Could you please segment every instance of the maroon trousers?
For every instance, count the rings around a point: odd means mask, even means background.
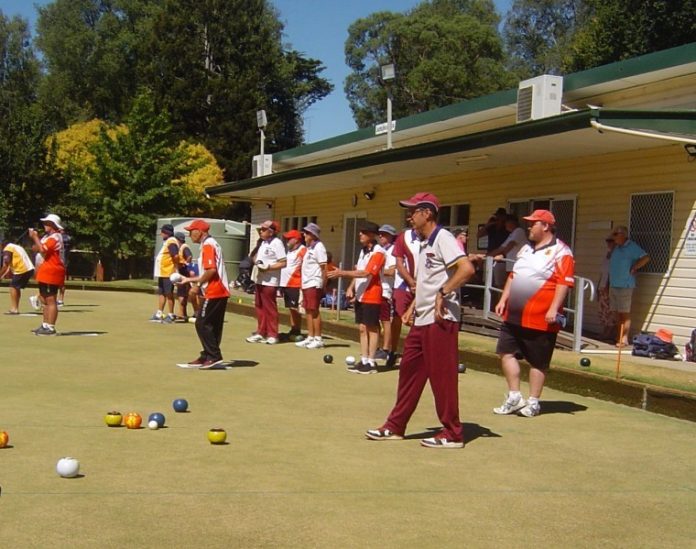
[[[397,434],[404,435],[408,422],[417,406],[426,382],[429,380],[434,397],[437,415],[444,428],[443,433],[449,441],[463,441],[462,429],[459,417],[458,384],[458,323],[449,320],[424,326],[413,326],[405,340],[404,349],[399,369],[399,377],[396,403],[383,427]]]
[[[276,297],[277,287],[273,286],[265,286],[258,284],[255,288],[255,310],[257,318],[257,334],[266,337],[271,337],[278,338],[278,313]]]

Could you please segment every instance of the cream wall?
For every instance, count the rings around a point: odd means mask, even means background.
[[[339,262],[342,251],[344,213],[364,212],[369,220],[401,227],[403,223],[403,210],[398,207],[398,201],[420,191],[434,192],[443,203],[469,203],[471,208],[471,226],[484,222],[497,207],[507,205],[508,200],[525,197],[551,197],[561,195],[575,195],[577,199],[575,243],[576,273],[597,281],[605,248],[604,239],[608,231],[603,224],[628,225],[631,193],[675,191],[671,255],[671,272],[664,275],[643,274],[638,276],[638,288],[634,296],[633,328],[653,331],[662,326],[675,333],[675,342],[683,346],[696,324],[696,258],[684,258],[683,247],[687,225],[696,213],[696,163],[691,162],[679,144],[662,147],[631,152],[595,156],[494,170],[468,171],[457,176],[384,184],[375,187],[359,182],[350,191],[331,191],[275,201],[274,219],[280,219],[284,216],[317,216],[325,244]],[[586,304],[586,327],[599,332],[595,303]],[[375,189],[375,200],[367,201],[363,196],[363,192]],[[358,196],[357,206],[351,205],[354,193]]]

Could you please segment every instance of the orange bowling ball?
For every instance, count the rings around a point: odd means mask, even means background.
[[[130,412],[125,415],[124,419],[124,423],[128,429],[139,429],[142,423],[142,417],[138,413]]]

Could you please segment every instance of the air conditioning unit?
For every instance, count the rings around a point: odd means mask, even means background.
[[[272,155],[265,155],[254,155],[252,162],[252,178],[255,178],[272,174]]]
[[[539,119],[560,114],[563,91],[563,78],[559,76],[549,75],[543,75],[519,82],[517,98],[517,122],[521,122]]]

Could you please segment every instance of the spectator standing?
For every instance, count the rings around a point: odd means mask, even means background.
[[[628,228],[624,226],[618,226],[611,232],[615,242],[615,246],[611,254],[609,266],[609,286],[610,309],[617,314],[618,326],[617,346],[627,346],[630,340],[632,294],[636,285],[636,272],[650,261],[649,255],[637,244],[628,238]]]
[[[375,359],[385,359],[387,367],[392,368],[396,365],[396,347],[392,333],[392,328],[394,317],[393,293],[396,270],[396,259],[393,255],[393,245],[397,232],[393,226],[386,224],[379,227],[378,239],[379,245],[383,248],[385,255],[385,261],[381,275],[382,287],[382,299],[380,313],[380,320],[382,328],[382,347],[375,352]]]
[[[569,290],[574,284],[574,260],[570,248],[556,237],[556,219],[550,211],[538,209],[524,219],[529,222],[528,234],[530,243],[523,246],[495,310],[503,319],[496,351],[501,358],[502,370],[507,382],[508,392],[505,400],[501,406],[494,409],[494,413],[506,415],[518,412],[527,417],[534,417],[540,413],[540,398],[550,364],[558,332],[564,323],[563,304]],[[529,398],[525,401],[520,391],[520,369],[518,353],[531,365],[529,376]]]
[[[609,293],[609,270],[610,258],[615,245],[613,234],[609,234],[605,239],[606,251],[603,257],[601,267],[600,277],[597,285],[598,295],[599,318],[602,329],[601,338],[607,340],[612,340],[616,331],[616,315],[611,311]]]
[[[200,254],[198,260],[199,271],[200,275],[186,277],[182,280],[182,284],[191,284],[191,291],[200,296],[201,302],[196,318],[195,324],[198,337],[202,345],[202,349],[197,358],[189,363],[178,365],[183,367],[205,369],[211,368],[223,362],[220,346],[222,338],[226,308],[230,293],[222,249],[215,239],[209,235],[210,225],[202,219],[196,219],[184,228],[189,232],[193,242],[200,244]]]
[[[4,242],[2,248],[2,267],[0,267],[0,281],[10,272],[12,275],[9,286],[10,308],[5,314],[10,315],[18,315],[21,295],[21,290],[25,288],[35,271],[34,266],[25,250],[21,246],[8,242]]]
[[[153,322],[172,323],[175,321],[174,310],[174,285],[170,278],[170,276],[179,270],[179,242],[174,236],[174,227],[170,224],[165,224],[161,227],[160,232],[163,242],[155,260],[154,271],[154,276],[157,280],[158,286],[158,309],[149,320]],[[164,314],[165,304],[168,311],[167,315]]]
[[[64,285],[66,273],[65,266],[61,257],[63,242],[61,232],[63,228],[61,218],[53,213],[41,219],[45,233],[40,240],[36,230],[32,228],[28,229],[28,235],[34,243],[32,249],[43,258],[37,269],[36,277],[39,287],[39,294],[43,304],[43,321],[41,326],[33,331],[37,336],[45,336],[56,335],[55,325],[58,317],[57,297],[60,287]]]
[[[519,225],[518,217],[512,214],[506,215],[505,227],[509,234],[503,243],[497,248],[486,254],[493,257],[497,261],[505,263],[506,276],[513,271],[514,263],[520,250],[528,241],[526,233]]]
[[[421,445],[431,448],[463,448],[464,442],[459,414],[458,376],[459,288],[475,273],[472,264],[459,247],[454,236],[436,223],[440,203],[436,196],[429,193],[418,193],[409,199],[400,201],[400,205],[409,209],[410,218],[421,239],[415,299],[403,319],[409,325],[414,313],[413,326],[407,336],[400,365],[396,403],[382,427],[368,430],[364,435],[371,440],[394,440],[403,439],[407,425],[418,404],[426,382],[430,383],[438,416],[444,428],[437,436],[422,439]]]
[[[72,237],[64,230],[60,231],[63,241],[63,245],[61,253],[61,258],[65,267],[66,271],[66,279],[68,275],[68,269],[69,253],[72,246]],[[57,299],[57,306],[61,307],[64,305],[66,288],[64,283],[59,290],[59,293]]]
[[[510,234],[505,227],[505,223],[507,215],[505,208],[499,207],[496,211],[489,219],[485,225],[479,228],[477,234],[477,238],[487,235],[487,245],[486,249],[487,255],[501,246]],[[502,262],[495,262],[493,269],[493,285],[498,288],[504,287],[507,272]]]
[[[245,339],[250,343],[264,343],[272,345],[277,343],[279,334],[277,300],[277,291],[280,281],[280,270],[287,264],[285,247],[280,239],[276,236],[280,230],[277,222],[268,219],[260,225],[259,230],[261,242],[253,259],[256,265],[258,273],[255,289],[255,310],[257,318],[257,332]]]
[[[304,340],[297,342],[295,346],[311,349],[323,348],[322,330],[320,308],[320,304],[327,281],[327,272],[328,254],[324,245],[320,239],[321,229],[316,223],[310,223],[302,229],[307,245],[307,249],[302,266],[301,277],[301,282],[304,306],[306,317],[308,335]]]
[[[293,229],[283,234],[287,247],[286,266],[281,269],[280,274],[280,285],[283,294],[285,306],[289,311],[290,317],[290,330],[288,334],[290,337],[300,335],[301,333],[301,315],[299,310],[300,304],[300,294],[302,283],[302,265],[307,250],[306,246],[302,243],[302,235],[299,230]]]
[[[367,374],[376,373],[375,354],[378,346],[382,289],[380,274],[385,261],[385,252],[377,242],[379,227],[376,223],[364,221],[359,229],[359,241],[362,247],[355,270],[343,270],[337,269],[327,274],[328,278],[346,277],[352,279],[345,296],[350,300],[355,300],[355,321],[359,326],[360,336],[361,358],[360,362],[354,365],[349,365],[348,371],[352,373]]]

